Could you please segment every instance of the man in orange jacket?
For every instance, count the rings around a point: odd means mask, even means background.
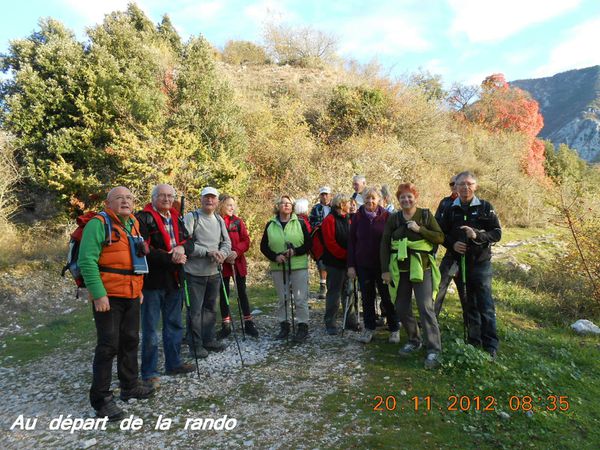
[[[116,355],[121,390],[120,395],[121,400],[126,401],[132,398],[142,399],[150,396],[154,389],[143,385],[138,379],[138,365],[137,356],[139,339],[140,305],[143,300],[142,290],[144,269],[139,267],[135,263],[145,263],[145,247],[139,233],[139,225],[133,213],[134,198],[130,190],[124,187],[116,187],[109,192],[105,204],[105,210],[89,221],[84,230],[80,246],[78,263],[93,305],[93,312],[97,333],[97,341],[93,364],[93,379],[90,391],[90,402],[99,417],[108,417],[108,421],[116,421],[124,417],[124,412],[116,405],[110,388],[111,382],[113,360]]]

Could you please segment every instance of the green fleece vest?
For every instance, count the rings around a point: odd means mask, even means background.
[[[400,278],[400,272],[397,261],[402,261],[409,257],[410,277],[410,282],[423,282],[424,275],[421,252],[431,252],[433,249],[433,244],[426,240],[411,241],[404,237],[403,239],[393,240],[391,244],[391,250],[389,266],[392,282],[389,286],[390,294],[393,302],[395,302]],[[426,254],[429,259],[432,272],[432,298],[436,298],[441,278],[439,269],[432,254]]]
[[[301,247],[304,243],[304,236],[300,222],[296,214],[292,214],[291,218],[284,229],[275,216],[269,221],[271,222],[267,230],[268,244],[269,248],[274,252],[278,254],[284,252],[287,248],[287,243],[291,243],[295,247]],[[308,269],[308,258],[305,253],[304,255],[293,256],[291,260],[291,270]],[[279,271],[283,270],[283,266],[276,262],[271,261],[270,265],[271,271]]]

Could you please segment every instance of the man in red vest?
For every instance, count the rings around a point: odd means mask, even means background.
[[[183,334],[181,315],[183,296],[183,280],[180,279],[183,266],[194,249],[179,213],[173,206],[176,195],[174,188],[167,184],[159,184],[152,189],[152,201],[136,214],[140,224],[140,232],[149,246],[148,262],[150,271],[145,277],[143,290],[144,302],[141,307],[142,332],[141,375],[145,383],[157,387],[159,383],[158,360],[158,323],[162,314],[162,333],[166,375],[184,374],[194,371],[194,366],[181,360],[181,345]]]

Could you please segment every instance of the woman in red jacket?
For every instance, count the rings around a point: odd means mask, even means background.
[[[229,295],[229,283],[230,279],[234,274],[232,269],[236,270],[235,271],[236,288],[244,317],[244,327],[247,334],[253,337],[258,337],[258,331],[253,321],[246,289],[247,261],[244,254],[247,252],[250,246],[250,238],[245,224],[242,219],[234,215],[236,205],[234,197],[224,194],[220,197],[220,213],[224,220],[231,241],[232,251],[225,260],[223,264],[223,275],[225,287],[228,297]],[[220,306],[222,321],[222,328],[219,334],[219,338],[223,338],[227,336],[231,333],[231,316],[229,307],[225,299],[223,289],[221,289]]]
[[[347,268],[347,254],[349,223],[349,216],[350,198],[340,193],[333,198],[331,206],[331,213],[325,217],[321,225],[321,230],[323,242],[323,255],[321,259],[325,265],[328,274],[327,280],[326,308],[324,317],[326,332],[330,335],[337,334],[336,318],[340,305],[340,299],[342,299],[342,309],[350,307],[347,314],[345,328],[357,330],[356,316],[351,304],[346,305],[350,300],[350,290],[348,285]]]

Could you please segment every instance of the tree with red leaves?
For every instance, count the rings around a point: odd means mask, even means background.
[[[486,77],[481,86],[482,90],[480,99],[469,107],[465,112],[467,119],[480,125],[492,132],[499,131],[506,131],[519,132],[527,135],[529,144],[527,151],[523,158],[524,168],[527,174],[540,177],[544,177],[544,145],[536,136],[543,127],[543,118],[539,110],[539,104],[526,92],[518,88],[509,86],[503,74],[497,73]]]

